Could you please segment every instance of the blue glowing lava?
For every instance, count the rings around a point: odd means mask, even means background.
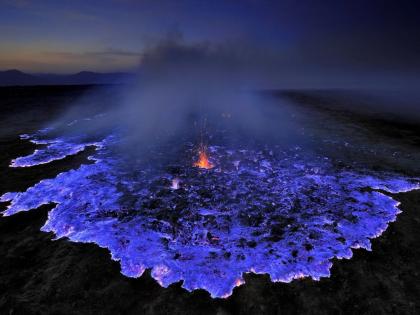
[[[53,161],[82,151],[89,146],[97,147],[90,159],[96,162],[60,174],[55,178],[43,180],[23,192],[11,192],[3,195],[0,200],[10,202],[4,216],[34,209],[45,204],[56,204],[41,231],[54,232],[57,238],[65,237],[75,242],[92,242],[110,250],[113,259],[120,262],[122,273],[130,277],[140,277],[147,268],[151,268],[153,277],[164,287],[182,280],[186,290],[205,289],[214,297],[230,296],[234,287],[243,284],[243,272],[268,273],[273,281],[289,282],[295,278],[308,277],[315,279],[329,276],[332,258],[351,258],[353,248],[364,248],[370,251],[370,239],[380,235],[399,212],[398,203],[386,194],[417,189],[419,184],[397,175],[336,169],[328,158],[307,153],[297,147],[289,150],[269,149],[262,150],[234,149],[218,146],[208,147],[214,168],[204,171],[193,166],[193,145],[186,145],[182,150],[187,153],[181,158],[178,165],[152,164],[141,161],[130,161],[112,149],[118,141],[118,136],[111,136],[99,141],[88,141],[75,137],[43,138],[44,133],[34,136],[23,137],[43,146],[33,154],[13,160],[10,167],[28,167]]]

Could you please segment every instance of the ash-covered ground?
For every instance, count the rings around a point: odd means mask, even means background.
[[[2,90],[3,109],[2,146],[2,193],[32,189],[21,195],[6,195],[12,202],[5,214],[28,210],[32,211],[2,218],[2,246],[6,255],[1,260],[2,310],[18,313],[217,313],[285,313],[334,312],[417,313],[419,295],[417,257],[419,216],[416,211],[417,191],[395,194],[415,187],[418,176],[419,134],[416,125],[389,120],[371,113],[349,112],[347,104],[333,105],[346,99],[336,93],[318,92],[281,92],[277,97],[292,100],[300,115],[291,114],[290,119],[299,120],[299,134],[306,143],[286,148],[263,144],[241,147],[232,144],[208,146],[214,168],[207,170],[194,168],[194,143],[173,146],[171,164],[165,158],[161,168],[155,162],[150,171],[142,161],[135,165],[110,158],[110,154],[97,139],[76,147],[74,141],[56,141],[38,151],[38,157],[13,161],[16,165],[33,167],[8,168],[10,161],[20,156],[30,156],[35,147],[26,139],[19,139],[20,134],[35,134],[44,122],[64,109],[66,101],[87,92],[86,88],[74,88],[11,88]],[[38,231],[46,220],[46,211],[55,205],[41,206],[53,202],[57,204],[43,229],[74,241],[93,242],[110,249],[114,259],[120,260],[123,274],[140,279],[129,279],[120,274],[119,263],[111,263],[108,252],[90,244],[75,244],[63,239],[51,242],[52,235]],[[330,259],[334,262],[329,278],[295,280],[290,283],[272,283],[269,278],[286,282],[306,276],[317,278],[329,275]],[[374,251],[353,250],[355,257],[348,261],[332,259],[352,256],[351,248],[370,248],[370,241]],[[206,290],[214,297],[230,295],[232,288],[244,282],[228,299],[211,299]],[[96,205],[86,205],[86,200],[96,200],[92,193],[99,195]],[[402,201],[399,207],[403,212],[389,227],[399,211],[395,206]],[[204,289],[189,293],[180,287]],[[169,287],[163,290],[149,275],[164,285]],[[109,221],[115,228],[103,228]],[[266,275],[243,274],[250,271]],[[69,192],[78,197],[69,199]]]

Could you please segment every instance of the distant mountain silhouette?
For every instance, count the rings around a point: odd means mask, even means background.
[[[84,71],[74,74],[67,75],[53,74],[29,74],[16,70],[8,70],[6,71],[0,71],[0,86],[32,85],[74,85],[97,84],[117,84],[126,83],[133,78],[134,74],[121,72],[107,73],[101,73]]]
[[[16,70],[8,70],[6,71],[0,71],[0,85],[31,85],[35,84],[38,80],[38,78],[32,75],[24,73],[20,71]]]

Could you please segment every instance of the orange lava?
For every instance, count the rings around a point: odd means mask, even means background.
[[[209,161],[205,146],[199,149],[199,157],[198,161],[194,163],[194,166],[197,167],[205,169],[209,169],[213,168],[213,164]]]

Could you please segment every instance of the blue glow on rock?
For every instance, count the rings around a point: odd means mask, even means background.
[[[75,136],[43,139],[43,134],[22,137],[44,146],[32,154],[12,161],[12,167],[27,167],[47,163],[82,151],[88,146],[95,146],[97,151],[89,158],[96,162],[60,174],[55,178],[43,180],[23,192],[4,193],[0,200],[11,202],[3,215],[7,216],[33,209],[45,204],[55,204],[42,231],[55,233],[56,238],[66,237],[75,242],[91,242],[108,249],[113,259],[120,262],[122,274],[131,277],[140,277],[147,268],[151,268],[153,277],[164,287],[182,280],[186,290],[205,289],[214,297],[230,296],[234,287],[243,284],[243,272],[268,273],[273,281],[289,282],[296,278],[310,277],[316,280],[330,276],[331,258],[352,258],[352,248],[363,248],[370,250],[370,239],[379,236],[396,217],[399,203],[383,192],[395,193],[420,188],[417,182],[395,174],[336,170],[329,159],[305,152],[298,147],[288,150],[263,150],[233,149],[220,146],[209,147],[210,156],[215,167],[206,171],[193,167],[193,145],[189,144],[182,148],[192,159],[184,158],[178,165],[152,164],[129,161],[122,155],[117,154],[112,148],[118,141],[118,136],[111,136],[99,141],[86,141]]]

